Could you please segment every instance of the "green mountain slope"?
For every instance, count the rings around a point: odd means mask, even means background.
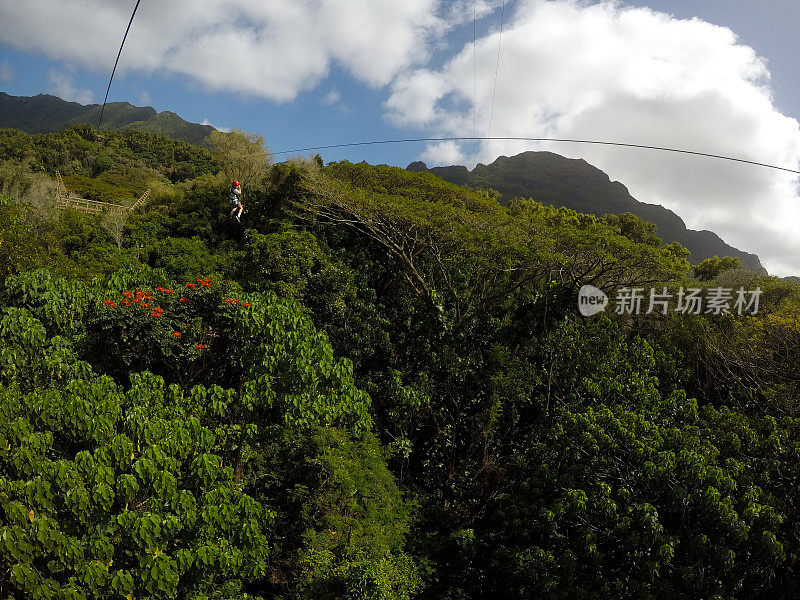
[[[532,198],[545,204],[570,208],[580,212],[598,215],[630,212],[657,225],[658,234],[665,242],[678,241],[692,252],[691,260],[695,265],[712,256],[733,256],[740,259],[744,267],[766,273],[757,255],[742,251],[727,244],[716,234],[707,230],[699,231],[688,229],[682,219],[673,212],[658,205],[643,203],[634,198],[622,183],[610,180],[607,174],[581,159],[571,159],[549,152],[527,152],[511,157],[502,156],[489,165],[478,164],[471,172],[463,166],[434,167],[430,169],[422,162],[413,163],[406,168],[412,171],[427,171],[455,184],[475,188],[492,188],[502,193],[501,203],[506,204],[515,197]]]
[[[18,129],[31,133],[48,133],[60,131],[74,125],[87,123],[97,126],[102,108],[99,104],[86,105],[66,101],[51,95],[41,94],[30,97],[13,96],[0,92],[0,128],[11,128]],[[176,140],[202,145],[214,128],[210,126],[187,122],[174,113],[166,111],[158,114],[152,107],[138,107],[126,102],[115,102],[107,104],[103,113],[102,128],[108,130],[133,129],[150,133],[161,134]]]

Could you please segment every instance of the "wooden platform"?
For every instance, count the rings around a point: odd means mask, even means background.
[[[130,207],[76,197],[60,197],[58,200],[58,207],[62,209],[71,209],[92,214],[98,214],[108,210],[111,211],[122,211],[126,212],[132,209]]]
[[[60,172],[57,172],[57,206],[61,209],[72,209],[91,214],[98,214],[107,211],[131,212],[141,206],[148,198],[151,191],[149,188],[132,206],[127,206],[82,198],[71,195],[67,195],[66,188],[61,176]]]

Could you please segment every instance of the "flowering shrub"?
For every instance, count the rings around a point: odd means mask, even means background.
[[[299,303],[289,300],[280,300],[272,293],[243,295],[235,283],[198,277],[183,286],[184,294],[175,294],[180,284],[164,283],[151,289],[145,286],[98,294],[98,299],[87,320],[87,333],[80,345],[83,355],[100,371],[124,384],[130,372],[149,371],[186,389],[196,384],[215,384],[242,390],[238,409],[251,420],[303,427],[317,425],[350,427],[354,432],[365,432],[370,426],[369,397],[354,387],[351,363],[346,360],[335,360],[328,339],[316,330]]]
[[[70,338],[49,337],[45,325],[25,308],[6,308],[0,320],[0,544],[0,596],[26,598],[248,598],[245,587],[267,597],[274,581],[291,575],[294,588],[308,590],[304,597],[331,597],[330,590],[359,589],[362,581],[393,589],[395,578],[413,580],[413,563],[401,550],[408,514],[376,440],[370,435],[369,396],[355,387],[350,361],[335,359],[327,337],[317,331],[300,304],[268,294],[242,295],[235,284],[203,279],[181,296],[173,285],[90,288],[93,300],[80,323],[86,328]],[[267,540],[283,545],[273,558]],[[271,531],[280,520],[280,536]]]
[[[89,330],[96,343],[86,347],[101,369],[123,382],[130,370],[149,370],[184,386],[203,381],[212,381],[234,384],[236,376],[224,361],[212,361],[200,351],[211,348],[220,353],[235,352],[235,308],[223,299],[236,287],[232,283],[215,284],[212,278],[197,278],[195,282],[188,282],[182,295],[175,294],[176,285],[124,290],[103,301],[104,310],[98,310],[89,321]]]

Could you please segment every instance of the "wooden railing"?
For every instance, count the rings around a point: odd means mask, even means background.
[[[57,172],[57,204],[60,209],[71,209],[92,214],[97,214],[107,211],[131,212],[145,203],[150,194],[151,190],[147,189],[143,195],[131,206],[127,206],[76,197],[67,191],[60,172]]]
[[[76,210],[92,214],[97,214],[101,213],[105,210],[120,211],[129,211],[132,209],[126,206],[70,196],[70,197],[59,198],[58,204],[59,208]]]

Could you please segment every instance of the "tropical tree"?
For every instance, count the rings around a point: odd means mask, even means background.
[[[242,184],[256,189],[261,187],[267,176],[270,163],[272,158],[265,144],[264,136],[253,133],[247,133],[238,129],[225,133],[215,130],[209,135],[209,143],[212,147],[215,160],[220,164],[224,173],[228,180],[239,180]]]

